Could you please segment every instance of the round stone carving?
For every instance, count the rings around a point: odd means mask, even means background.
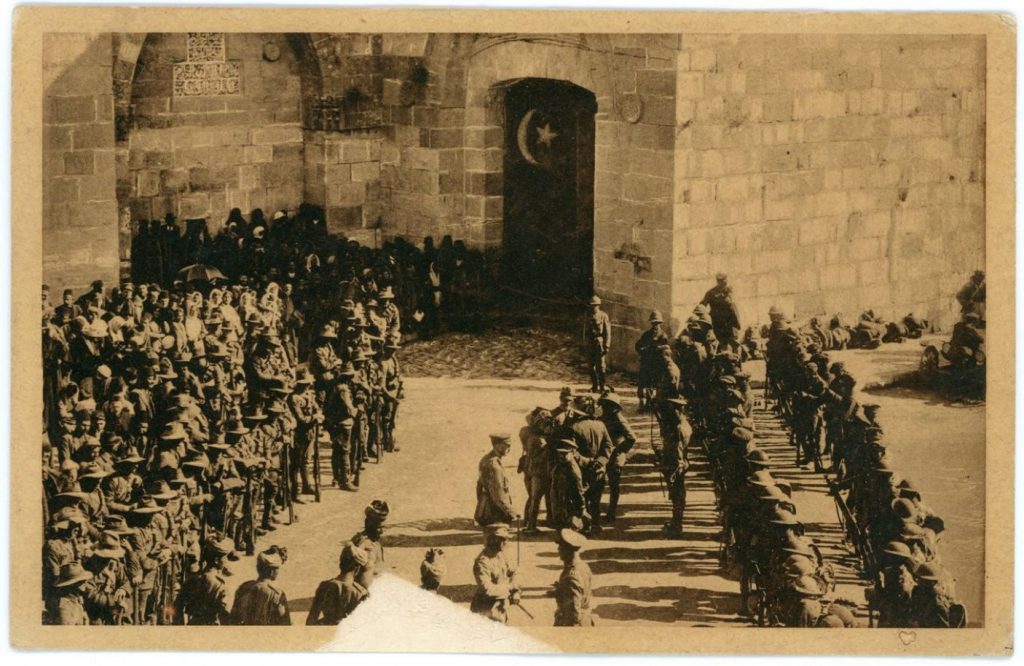
[[[278,60],[281,54],[279,46],[275,43],[271,42],[266,42],[263,47],[263,58],[270,62],[274,62]]]
[[[630,123],[637,123],[642,117],[644,108],[642,99],[639,95],[633,94],[626,94],[621,97],[620,102],[623,119]]]

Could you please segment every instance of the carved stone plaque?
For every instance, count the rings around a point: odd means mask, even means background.
[[[240,93],[240,75],[237,63],[225,62],[187,62],[175,64],[173,72],[173,93],[174,97],[190,96],[235,95]]]
[[[175,63],[173,67],[173,97],[238,95],[241,91],[239,63],[226,61],[224,33],[187,33],[187,61],[180,63]]]
[[[224,33],[218,32],[189,32],[187,36],[187,60],[191,62],[220,61],[225,61],[225,42]]]

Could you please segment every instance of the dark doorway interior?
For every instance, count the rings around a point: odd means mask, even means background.
[[[505,122],[503,262],[503,282],[509,291],[541,301],[581,303],[591,296],[593,287],[594,151],[596,100],[592,93],[568,82],[545,79],[523,79],[508,86],[505,93]]]

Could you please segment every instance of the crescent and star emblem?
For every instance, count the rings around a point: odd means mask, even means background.
[[[517,130],[517,145],[524,159],[532,165],[540,166],[549,160],[543,158],[539,161],[531,148],[531,143],[534,148],[542,147],[548,151],[552,149],[554,142],[561,134],[553,129],[550,121],[544,120],[544,124],[540,125],[540,119],[535,119],[538,109],[530,109],[519,122]],[[535,121],[531,132],[531,124]],[[535,137],[533,131],[537,132]]]

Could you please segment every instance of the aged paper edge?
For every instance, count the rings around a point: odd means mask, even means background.
[[[986,270],[990,286],[988,348],[990,364],[986,427],[985,628],[955,631],[867,629],[825,633],[793,629],[640,627],[605,626],[593,631],[524,627],[523,632],[567,652],[691,654],[787,654],[1006,655],[1013,650],[1014,336],[1015,27],[1012,18],[995,14],[599,11],[509,10],[399,10],[19,7],[15,12],[12,94],[12,388],[11,441],[11,469],[31,469],[38,464],[36,419],[41,411],[40,338],[35,327],[41,278],[42,38],[43,32],[164,32],[169,25],[229,32],[305,32],[338,25],[341,32],[502,32],[567,33],[799,33],[984,34],[987,42],[986,129]],[[22,648],[312,651],[330,643],[335,630],[323,627],[253,628],[194,627],[86,628],[41,626],[38,593],[41,544],[38,476],[12,474],[11,501],[11,539],[10,610],[11,643]],[[364,650],[388,652],[385,640],[374,644],[369,636]]]

